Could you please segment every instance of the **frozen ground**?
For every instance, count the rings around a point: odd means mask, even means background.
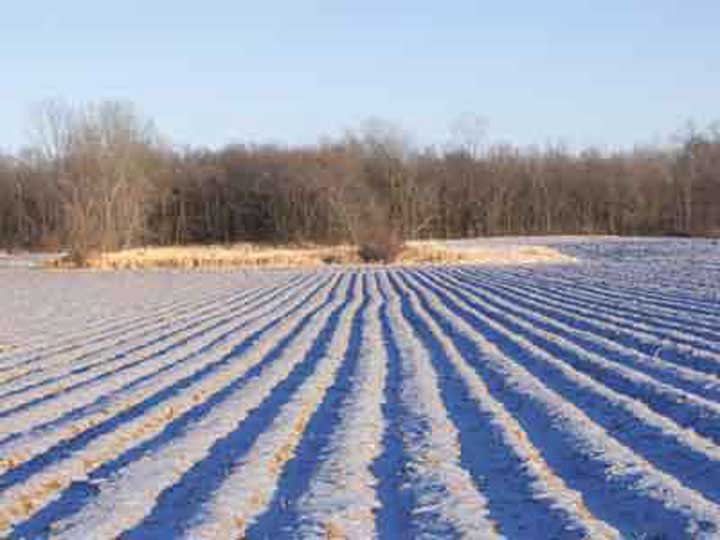
[[[299,271],[154,272],[45,272],[5,256],[0,267],[0,537],[19,538],[458,538],[720,538],[720,245],[708,240],[562,238],[460,241],[454,244],[536,243],[553,246],[580,259],[572,265]]]

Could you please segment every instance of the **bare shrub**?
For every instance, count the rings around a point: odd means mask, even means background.
[[[43,234],[37,241],[36,245],[31,246],[31,251],[44,252],[59,252],[62,248],[62,242],[58,233],[54,231],[50,231]]]
[[[368,263],[392,263],[398,256],[403,248],[403,243],[398,234],[389,228],[374,228],[363,235],[358,247],[358,254],[362,261]]]
[[[329,254],[322,257],[321,260],[323,264],[330,265],[342,264],[343,262],[343,257],[338,254]]]
[[[81,268],[87,268],[91,267],[91,261],[98,257],[98,251],[93,249],[83,248],[73,248],[64,259],[64,261],[74,267]]]

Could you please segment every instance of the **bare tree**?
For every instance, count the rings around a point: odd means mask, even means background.
[[[154,128],[130,103],[108,102],[75,106],[55,100],[42,103],[35,111],[31,146],[13,155],[0,156],[0,246],[52,249],[62,246],[81,253],[96,249],[113,249],[147,243],[233,242],[242,240],[272,242],[352,242],[392,252],[404,239],[509,234],[588,233],[637,234],[710,234],[720,231],[720,126],[686,130],[674,146],[609,153],[590,148],[578,153],[559,146],[537,149],[487,143],[487,121],[476,115],[465,115],[453,125],[454,143],[443,151],[433,147],[417,151],[406,132],[387,122],[371,121],[340,139],[300,148],[271,146],[233,145],[217,150],[176,149],[164,144]]]

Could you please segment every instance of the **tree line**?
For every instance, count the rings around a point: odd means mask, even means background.
[[[706,235],[720,232],[720,133],[719,129],[689,130],[675,146],[605,152],[591,148],[578,152],[559,147],[523,148],[500,144],[481,146],[481,132],[473,122],[459,130],[458,143],[445,149],[412,147],[401,134],[380,124],[311,146],[290,148],[274,145],[232,145],[212,150],[173,147],[130,103],[104,102],[76,107],[49,101],[38,110],[32,145],[11,155],[0,155],[0,248],[107,250],[147,244],[226,243],[242,241],[272,242],[362,243],[374,238],[446,238],[512,234]]]

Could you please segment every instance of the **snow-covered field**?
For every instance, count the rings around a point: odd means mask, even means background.
[[[5,256],[0,283],[0,538],[251,538],[720,538],[720,244],[707,240],[565,238],[462,241],[454,245],[509,242],[549,245],[579,259],[575,265],[390,269],[196,272],[162,271],[104,273],[41,271]]]

